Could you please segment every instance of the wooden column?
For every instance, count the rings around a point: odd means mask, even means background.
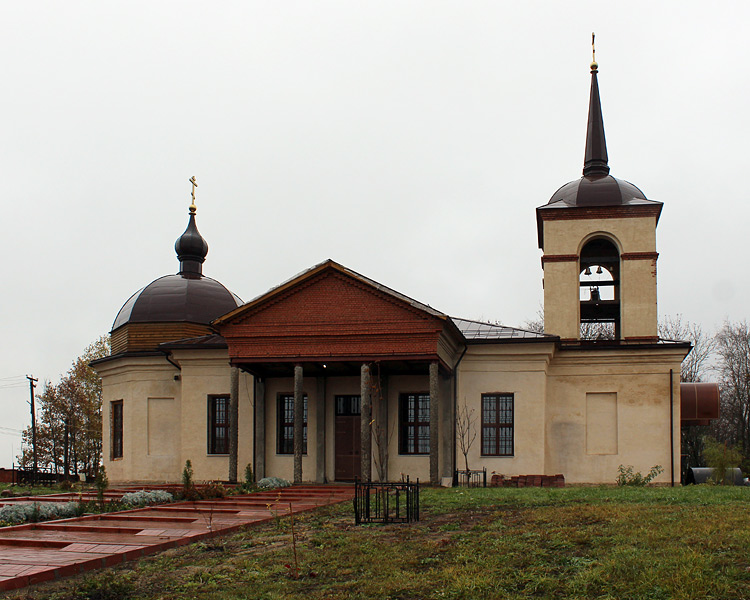
[[[429,366],[430,406],[430,482],[434,485],[440,484],[439,467],[439,420],[440,412],[439,381],[438,362],[432,361]]]
[[[371,402],[371,388],[370,365],[366,363],[361,365],[361,472],[361,480],[366,481],[371,481],[371,423],[372,419]]]
[[[294,424],[294,483],[301,483],[302,479],[303,434],[304,426],[304,403],[303,380],[303,369],[301,365],[295,365],[294,370],[294,412],[293,416]]]
[[[265,445],[266,441],[265,434],[265,384],[264,380],[256,377],[255,382],[254,407],[254,474],[257,481],[265,477]]]
[[[239,402],[239,369],[236,367],[231,367],[230,372],[230,392],[229,415],[229,469],[228,478],[230,483],[237,483],[238,461],[238,434]]]

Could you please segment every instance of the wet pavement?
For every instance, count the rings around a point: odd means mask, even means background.
[[[217,535],[232,532],[259,522],[353,499],[355,487],[336,485],[304,485],[219,499],[175,503],[124,511],[0,528],[0,591],[7,591],[96,569],[107,567]],[[36,496],[23,501],[77,501],[79,494],[57,494],[53,496]],[[118,500],[124,493],[112,490],[109,496]],[[11,503],[21,499],[2,499],[1,503]]]

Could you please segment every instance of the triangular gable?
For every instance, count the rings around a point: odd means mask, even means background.
[[[298,360],[412,357],[437,357],[439,337],[446,326],[455,328],[445,315],[343,267],[332,261],[326,261],[218,319],[213,323],[229,343],[230,357],[235,361],[277,360],[281,361]]]

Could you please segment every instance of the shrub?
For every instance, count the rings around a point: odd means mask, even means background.
[[[655,478],[665,469],[660,465],[656,465],[651,468],[648,474],[644,476],[639,472],[634,472],[634,469],[632,465],[625,466],[621,464],[618,468],[618,475],[616,481],[618,486],[644,486],[651,482]]]
[[[104,502],[104,492],[107,488],[109,484],[108,479],[106,473],[105,467],[102,465],[99,470],[96,477],[95,481],[95,485],[97,490],[97,497],[100,505],[103,506]]]
[[[198,496],[195,487],[193,477],[194,474],[191,460],[187,459],[182,474],[182,498],[188,500],[196,500]]]
[[[173,502],[174,498],[172,494],[163,490],[154,490],[150,491],[140,490],[142,491],[126,493],[122,497],[121,502],[126,505],[133,506],[144,506],[154,504],[161,504]]]
[[[245,472],[244,477],[245,479],[244,484],[250,485],[255,484],[255,477],[251,463],[248,463],[245,468]]]
[[[276,477],[267,477],[260,480],[257,485],[258,488],[265,489],[282,488],[290,486],[292,484],[287,480]]]
[[[202,488],[200,492],[200,496],[205,499],[222,498],[226,497],[227,493],[227,489],[219,482],[209,482]]]
[[[712,480],[714,484],[728,485],[732,485],[734,481],[731,469],[739,467],[743,458],[742,453],[732,447],[718,441],[711,437],[706,437],[704,440],[704,448],[703,455],[706,462],[707,466],[713,469]]]
[[[77,516],[78,503],[74,502],[63,503],[49,502],[25,502],[13,504],[3,506],[0,510],[0,521],[16,524],[28,522],[33,522],[74,517]]]

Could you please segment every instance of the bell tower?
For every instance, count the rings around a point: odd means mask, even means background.
[[[610,176],[598,83],[598,64],[594,61],[591,65],[591,88],[583,176],[559,188],[548,203],[536,209],[539,245],[543,252],[545,332],[569,341],[590,340],[614,340],[618,343],[644,343],[658,340],[657,326],[656,229],[663,203],[650,200],[633,184]]]

